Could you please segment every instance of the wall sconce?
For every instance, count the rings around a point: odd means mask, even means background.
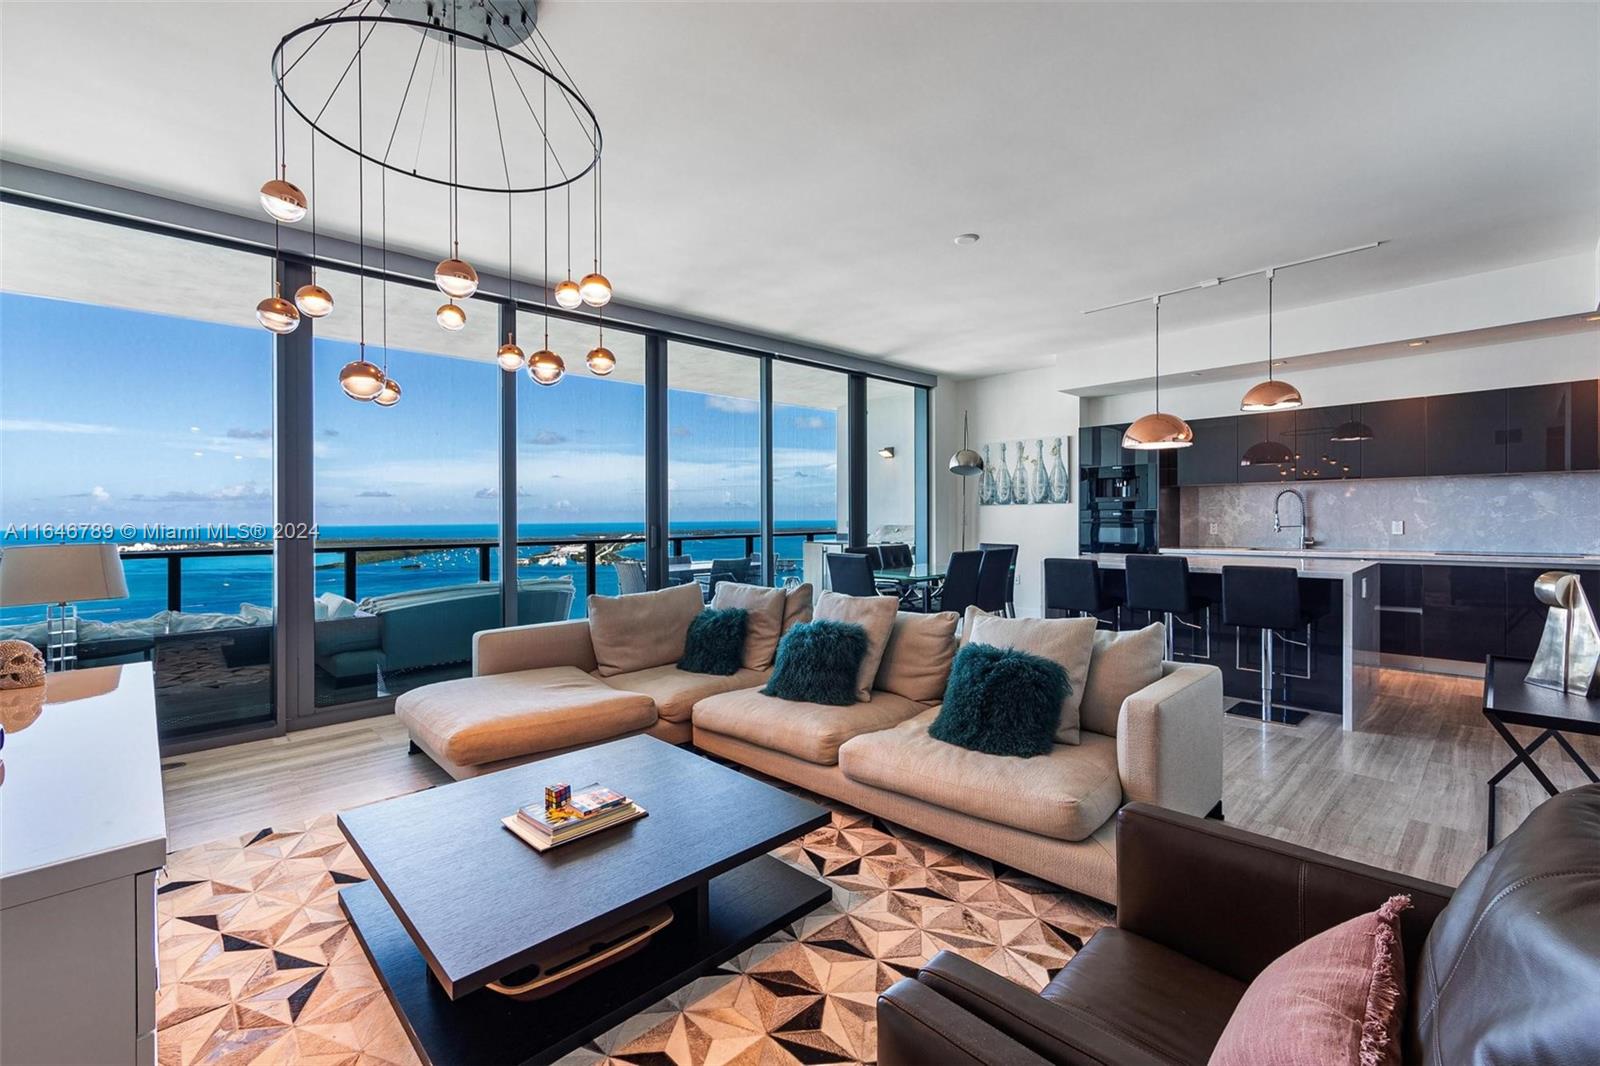
[[[878,454],[881,458],[888,459],[892,459],[896,455],[894,446],[885,446],[878,449]]]

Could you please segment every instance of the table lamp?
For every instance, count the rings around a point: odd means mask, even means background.
[[[108,543],[87,544],[52,544],[8,547],[0,556],[0,606],[46,605],[46,669],[68,670],[76,663],[77,629],[76,602],[126,598],[128,594],[122,563],[116,545]]]

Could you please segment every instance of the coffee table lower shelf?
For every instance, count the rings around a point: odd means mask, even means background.
[[[566,989],[536,1002],[522,1003],[484,988],[452,1002],[430,973],[423,956],[376,885],[369,881],[343,889],[339,901],[421,1060],[426,1063],[545,1063],[555,1060],[827,902],[832,893],[828,885],[771,856],[761,856],[709,881],[708,924],[702,933],[686,922],[674,922],[642,951]]]

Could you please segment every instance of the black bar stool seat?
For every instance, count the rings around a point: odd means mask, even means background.
[[[1292,567],[1225,566],[1222,570],[1222,622],[1238,629],[1258,629],[1260,642],[1260,720],[1294,724],[1304,719],[1306,712],[1274,707],[1274,637],[1287,644],[1305,647],[1307,665],[1305,674],[1291,674],[1284,670],[1282,677],[1310,678],[1311,669],[1309,621],[1301,605],[1298,572]],[[1287,634],[1306,626],[1306,639],[1303,643],[1292,639]],[[1251,673],[1239,658],[1242,633],[1236,644],[1236,668]],[[1234,707],[1228,713],[1246,714],[1250,712]]]
[[[1190,653],[1193,658],[1211,660],[1211,602],[1196,596],[1193,591],[1187,559],[1183,556],[1134,554],[1126,558],[1126,607],[1163,616],[1165,627],[1166,659],[1175,659],[1175,625],[1180,625],[1205,635],[1204,654]],[[1203,624],[1187,620],[1197,612],[1203,615]]]
[[[1043,605],[1045,617],[1051,617],[1051,611],[1060,611],[1082,617],[1094,617],[1113,631],[1120,628],[1120,610],[1124,599],[1106,590],[1097,561],[1079,558],[1048,558],[1043,561]],[[1104,616],[1108,611],[1112,616],[1109,622]]]

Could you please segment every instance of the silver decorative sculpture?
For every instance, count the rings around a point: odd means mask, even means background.
[[[1577,574],[1561,571],[1550,571],[1539,575],[1534,584],[1535,597],[1550,608],[1538,649],[1526,677],[1527,683],[1568,693],[1580,693],[1592,698],[1600,696],[1600,633],[1594,612],[1585,595]]]

